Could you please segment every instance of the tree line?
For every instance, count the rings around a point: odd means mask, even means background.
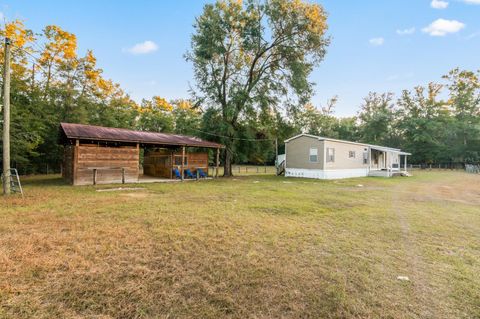
[[[222,162],[228,167],[233,163],[272,164],[275,154],[275,140],[279,140],[281,153],[283,140],[302,132],[329,137],[402,148],[412,153],[413,163],[476,162],[480,161],[480,72],[453,69],[439,82],[404,91],[396,99],[392,93],[368,93],[355,117],[339,118],[333,114],[338,97],[331,98],[324,107],[310,104],[315,85],[308,80],[310,72],[322,61],[330,40],[327,34],[327,14],[320,5],[291,0],[253,1],[220,1],[206,5],[201,16],[196,19],[191,48],[185,58],[193,65],[196,85],[190,97],[170,100],[157,96],[136,103],[117,83],[104,77],[93,51],[89,50],[82,55],[78,55],[76,35],[50,24],[38,33],[28,29],[21,20],[9,22],[0,31],[0,36],[10,38],[12,43],[11,76],[11,121],[12,159],[14,167],[28,167],[30,173],[38,172],[47,164],[58,168],[63,158],[63,148],[58,144],[59,122],[69,122],[192,135],[223,143],[228,147],[222,155]],[[0,56],[2,72],[4,57],[2,49]]]

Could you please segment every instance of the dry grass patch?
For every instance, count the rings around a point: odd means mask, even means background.
[[[192,183],[156,184],[140,185],[144,190],[121,192],[96,192],[96,187],[72,187],[64,185],[57,178],[35,178],[25,182],[26,198],[1,199],[0,211],[0,317],[30,318],[75,317],[132,318],[220,318],[278,318],[282,317],[333,318],[343,317],[426,318],[479,317],[480,219],[477,203],[480,184],[477,176],[458,173],[424,172],[412,178],[381,179],[377,178],[354,179],[334,182],[257,176]],[[410,282],[399,281],[396,276],[409,276]]]

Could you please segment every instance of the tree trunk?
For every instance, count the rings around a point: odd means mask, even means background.
[[[232,159],[233,155],[230,147],[227,146],[225,149],[224,156],[224,177],[229,177],[233,176],[232,167]]]

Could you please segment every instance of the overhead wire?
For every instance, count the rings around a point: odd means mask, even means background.
[[[201,133],[213,136],[229,139],[233,140],[250,141],[254,142],[269,141],[275,141],[275,139],[259,139],[243,138],[239,138],[222,135],[217,134],[213,133],[207,132],[200,130],[192,128],[192,129]]]

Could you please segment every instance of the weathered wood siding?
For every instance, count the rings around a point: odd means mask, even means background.
[[[80,145],[76,146],[70,146],[73,148],[72,157],[72,166],[73,176],[72,181],[74,185],[92,185],[94,180],[94,170],[97,170],[96,180],[96,184],[122,183],[122,168],[124,172],[124,178],[126,183],[138,181],[139,167],[139,149],[135,146],[111,147],[105,147],[94,145]],[[66,162],[66,167],[69,165]]]
[[[66,145],[64,148],[64,156],[63,161],[62,176],[68,183],[73,184],[73,172],[74,152],[74,147],[76,146],[70,145]]]

